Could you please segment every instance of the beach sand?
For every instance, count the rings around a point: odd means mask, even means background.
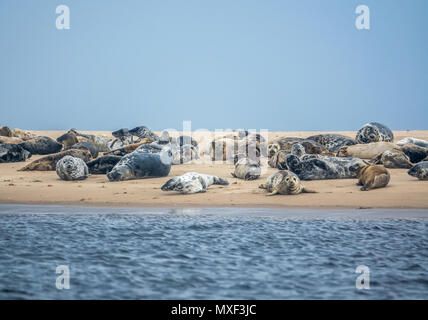
[[[134,207],[223,207],[310,208],[428,208],[428,181],[420,181],[408,175],[406,169],[390,169],[391,181],[387,187],[364,192],[356,185],[357,179],[322,180],[318,181],[303,181],[304,186],[319,192],[315,194],[303,194],[290,196],[282,195],[268,197],[264,190],[257,188],[275,169],[268,167],[259,180],[248,181],[232,178],[231,173],[234,169],[233,164],[212,163],[173,165],[169,177],[134,180],[121,182],[109,182],[106,175],[92,175],[87,180],[70,182],[60,180],[55,171],[16,171],[30,162],[41,157],[36,155],[25,162],[9,163],[0,164],[0,203],[39,204]],[[206,193],[184,195],[173,192],[163,192],[160,188],[164,182],[174,176],[183,174],[190,171],[211,174],[227,178],[230,182],[230,186],[210,186]],[[395,141],[408,136],[428,140],[428,130],[418,130],[416,131],[394,131]],[[279,136],[302,137],[320,133],[316,132],[269,132],[269,139]],[[37,134],[55,138],[66,131],[32,131]],[[203,133],[196,133],[196,140],[210,141]],[[337,132],[351,137],[355,137],[355,132]],[[109,132],[86,132],[109,135]]]

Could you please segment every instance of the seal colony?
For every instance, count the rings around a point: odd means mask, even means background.
[[[394,144],[394,136],[388,127],[377,122],[370,122],[360,128],[353,138],[333,133],[310,135],[306,137],[279,137],[269,141],[260,134],[242,130],[237,130],[205,142],[205,149],[203,143],[190,134],[172,138],[167,130],[155,135],[147,126],[139,126],[132,129],[123,128],[113,131],[111,135],[85,134],[73,128],[63,133],[55,140],[49,137],[36,135],[19,129],[0,128],[0,163],[11,162],[24,162],[34,154],[45,155],[17,169],[21,171],[56,171],[59,179],[67,181],[90,179],[90,175],[104,175],[109,182],[169,177],[172,166],[186,164],[191,166],[204,156],[217,163],[227,163],[234,164],[234,171],[229,171],[231,176],[244,184],[261,178],[267,181],[259,186],[266,190],[268,195],[295,195],[303,193],[323,193],[322,189],[314,191],[306,188],[301,182],[307,180],[357,179],[362,191],[370,190],[389,186],[391,177],[388,169],[407,169],[410,179],[427,180],[428,141],[411,137],[404,138]],[[229,181],[223,177],[192,170],[158,185],[158,189],[165,191],[176,191],[180,194],[189,194],[206,192],[210,186],[229,186]],[[278,170],[266,178],[263,170],[267,165]]]

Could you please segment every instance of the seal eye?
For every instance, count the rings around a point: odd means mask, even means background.
[[[286,178],[287,183],[289,180],[289,178]]]

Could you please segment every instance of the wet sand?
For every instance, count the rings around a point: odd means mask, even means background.
[[[43,204],[130,207],[244,207],[263,208],[381,208],[424,209],[428,208],[428,182],[419,180],[408,175],[406,169],[390,169],[391,177],[390,184],[385,188],[362,192],[356,184],[356,179],[325,180],[317,181],[303,181],[304,185],[319,192],[315,194],[302,194],[294,196],[279,196],[267,197],[264,190],[258,188],[259,184],[265,181],[266,177],[277,170],[268,167],[260,179],[253,181],[245,181],[233,178],[230,173],[235,169],[232,164],[214,163],[173,165],[169,177],[136,180],[120,182],[109,182],[105,175],[92,175],[87,180],[70,182],[60,180],[55,171],[16,171],[30,162],[43,156],[34,156],[25,162],[0,164],[0,203],[18,204]],[[184,174],[190,171],[211,174],[227,178],[231,184],[227,186],[210,186],[206,193],[187,195],[183,195],[172,192],[164,192],[159,189],[163,183],[173,176]],[[428,140],[428,130],[417,131],[393,131],[397,141],[405,137],[414,137]],[[319,132],[269,132],[269,139],[279,136],[305,137]],[[50,136],[56,138],[65,131],[32,131],[37,134]],[[195,139],[207,142],[209,138],[203,139],[200,132]],[[354,137],[355,132],[341,132],[339,133]],[[107,135],[109,132],[96,132]]]

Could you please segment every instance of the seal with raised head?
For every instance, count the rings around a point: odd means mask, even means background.
[[[422,161],[415,165],[409,171],[408,169],[408,174],[411,176],[416,177],[420,180],[428,180],[428,158],[427,161]]]
[[[169,146],[156,145],[152,143],[152,149],[145,149],[141,148],[148,145],[143,145],[133,152],[123,156],[120,160],[107,175],[108,179],[111,181],[121,181],[135,179],[151,178],[167,176],[170,171],[172,163],[172,154]]]
[[[15,162],[26,161],[30,156],[31,158],[31,153],[18,144],[0,144],[0,163]]]
[[[64,146],[64,148],[70,147],[78,143],[79,143],[79,141],[76,134],[72,131],[68,131],[68,132],[62,135],[55,140],[60,143]]]
[[[394,136],[391,130],[386,126],[382,124],[375,122],[371,122],[366,124],[361,128],[359,130],[356,135],[356,139],[357,143],[366,144],[366,143],[383,141],[388,142],[393,142]]]
[[[395,144],[402,146],[403,146],[407,144],[413,144],[422,147],[428,148],[428,141],[416,138],[411,137],[407,137],[407,138],[402,139]]]
[[[44,136],[40,136],[35,138],[27,140],[19,144],[21,146],[32,154],[38,154],[43,155],[55,153],[61,151],[62,147],[63,147],[61,143],[56,142],[56,141],[49,137]]]
[[[90,160],[91,156],[90,152],[87,150],[69,149],[71,150],[62,151],[58,153],[52,154],[46,156],[33,161],[24,167],[18,170],[21,171],[52,171],[56,169],[56,165],[59,160],[66,156],[72,156],[76,158],[79,158],[86,162]]]
[[[159,140],[159,137],[147,127],[145,126],[139,126],[129,130],[129,132],[130,134],[136,136],[141,139],[143,139],[149,137],[156,141]]]
[[[261,168],[259,164],[255,161],[248,158],[241,158],[235,165],[235,169],[233,173],[231,173],[232,176],[236,178],[247,180],[254,180],[259,178],[261,174]]]
[[[58,176],[63,180],[69,181],[74,180],[82,180],[86,179],[89,175],[88,167],[87,167],[85,162],[82,159],[71,156],[65,156],[57,162],[56,167],[56,171]]]
[[[408,156],[400,149],[399,148],[395,148],[391,150],[388,150],[380,154],[374,159],[376,165],[377,164],[382,164],[386,168],[403,168],[408,169],[413,167],[413,165],[410,161]]]
[[[310,190],[306,188],[302,185],[300,180],[298,176],[292,172],[288,170],[279,170],[268,177],[265,184],[261,184],[258,188],[266,189],[269,195],[281,194],[282,195],[294,195],[302,193],[316,193],[316,191]]]
[[[356,141],[355,140],[343,135],[339,134],[317,134],[319,135],[315,135],[307,137],[306,139],[315,141],[316,142],[323,146],[330,152],[337,152],[341,147],[355,145]]]
[[[379,165],[375,165],[371,164],[372,165],[366,165],[361,167],[356,170],[358,180],[357,185],[361,185],[361,191],[365,191],[376,188],[380,188],[384,187],[389,183],[390,179],[390,175],[388,171],[385,167]]]
[[[226,179],[211,175],[196,173],[198,172],[189,172],[179,176],[178,176],[168,180],[161,188],[161,190],[166,191],[176,191],[183,194],[191,194],[205,192],[210,185],[229,185],[229,183]]]
[[[87,162],[86,162],[90,174],[106,174],[111,171],[116,164],[120,161],[122,157],[121,156],[111,155],[105,155],[100,157],[99,157],[94,160]]]
[[[303,157],[300,160],[297,156],[289,154],[286,159],[286,162],[288,169],[298,175],[301,180],[312,180],[337,179],[356,178],[356,169],[367,164],[362,160],[358,158],[346,157],[319,156],[316,158],[311,158]]]

